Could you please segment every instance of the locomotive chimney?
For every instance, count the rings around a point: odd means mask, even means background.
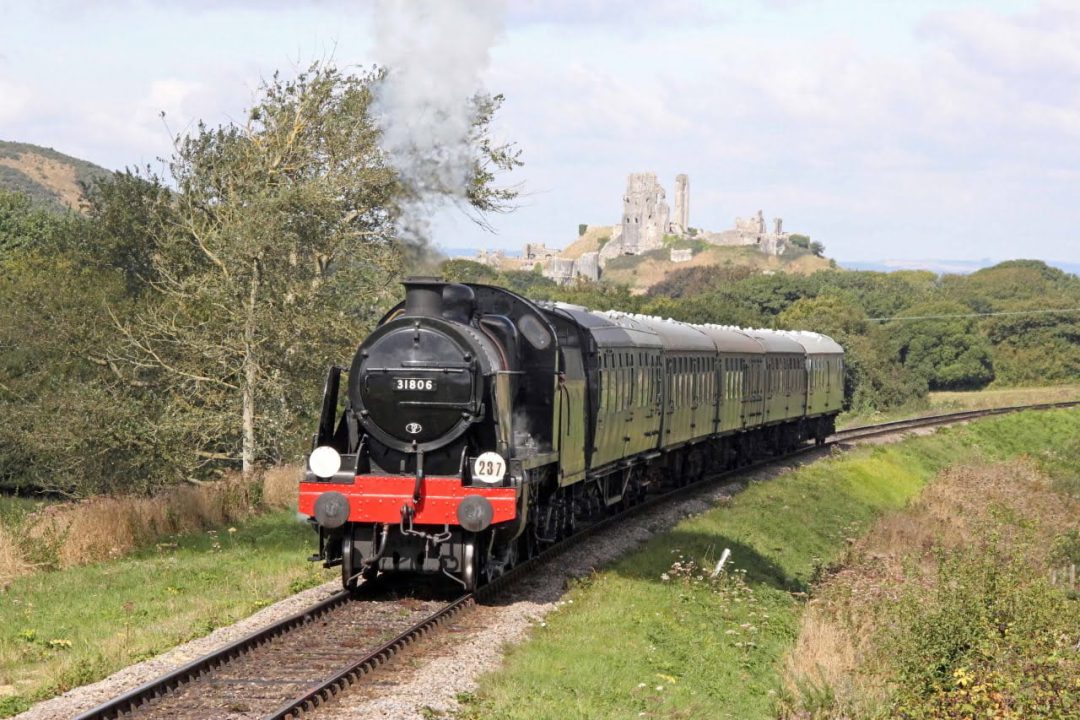
[[[406,289],[406,294],[404,316],[428,316],[441,317],[443,308],[442,293],[443,287],[446,283],[437,277],[408,277],[403,283]]]

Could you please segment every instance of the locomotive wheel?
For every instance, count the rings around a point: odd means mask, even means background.
[[[344,588],[349,591],[354,591],[357,589],[359,577],[354,564],[352,535],[351,530],[347,530],[342,539],[342,560],[341,564],[342,572],[342,583]]]
[[[476,550],[477,538],[474,533],[463,545],[463,562],[462,579],[466,592],[471,592],[476,589],[480,574],[479,562],[480,558]]]

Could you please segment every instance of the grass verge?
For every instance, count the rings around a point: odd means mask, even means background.
[[[117,670],[233,622],[281,598],[330,579],[328,572],[306,561],[312,547],[311,529],[296,520],[295,511],[280,511],[239,523],[234,528],[190,533],[167,539],[117,560],[47,572],[38,572],[10,580],[0,595],[0,718],[28,709],[31,703],[100,679]]]
[[[933,436],[886,446],[864,448],[790,472],[770,482],[754,483],[725,506],[684,521],[671,532],[654,537],[641,550],[571,587],[565,604],[535,628],[529,641],[509,651],[502,669],[482,678],[477,694],[462,698],[461,718],[752,718],[773,716],[781,707],[784,659],[796,640],[808,592],[882,514],[902,508],[941,470],[961,460],[998,460],[1027,453],[1053,460],[1057,439],[1080,435],[1080,410],[1016,414],[941,431]],[[732,549],[732,563],[714,580],[708,572],[724,548]]]
[[[909,508],[886,515],[848,551],[839,569],[813,589],[814,601],[803,616],[800,635],[786,662],[786,692],[780,716],[792,720],[862,717],[1063,719],[1080,716],[1080,600],[1075,572],[1080,560],[1080,497],[1065,496],[1030,457],[997,463],[954,466],[942,473]],[[1074,472],[1080,470],[1080,454],[1070,456]]]
[[[48,571],[119,558],[139,548],[154,544],[160,538],[233,524],[257,514],[279,509],[295,508],[299,471],[296,467],[282,466],[267,471],[250,482],[236,476],[219,482],[173,487],[153,497],[128,496],[94,497],[75,502],[46,501],[6,496],[0,498],[0,587],[13,578],[36,571]]]

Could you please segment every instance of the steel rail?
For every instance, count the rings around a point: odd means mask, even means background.
[[[848,428],[836,432],[821,445],[805,445],[783,455],[766,458],[750,464],[711,474],[697,481],[652,496],[615,514],[603,517],[579,527],[576,532],[472,592],[458,598],[346,667],[314,685],[310,690],[280,706],[264,720],[293,720],[337,696],[411,645],[463,611],[500,592],[520,576],[575,546],[579,541],[615,524],[697,489],[701,489],[723,479],[736,476],[835,445],[910,429],[958,423],[977,418],[1028,410],[1062,409],[1080,405],[1080,400],[961,411]],[[356,599],[356,594],[342,591],[306,609],[252,633],[80,715],[74,720],[115,720],[263,645]]]
[[[350,592],[341,591],[318,603],[290,616],[249,634],[225,646],[192,661],[166,674],[145,683],[107,702],[77,716],[74,720],[113,720],[133,711],[193,680],[221,667],[231,661],[268,642],[331,612],[352,599]]]

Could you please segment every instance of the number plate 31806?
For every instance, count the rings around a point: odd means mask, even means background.
[[[395,391],[432,391],[436,390],[436,381],[432,379],[420,378],[395,378],[393,387]]]

